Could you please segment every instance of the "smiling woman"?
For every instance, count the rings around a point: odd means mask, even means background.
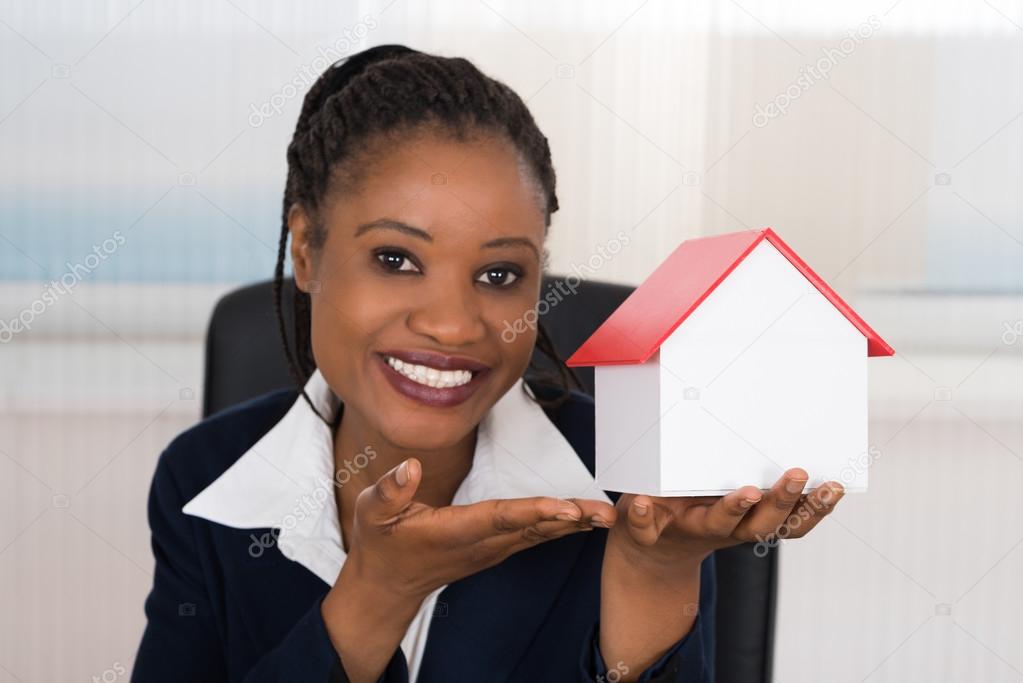
[[[549,146],[520,97],[502,83],[486,77],[466,59],[434,57],[402,46],[382,46],[367,50],[328,69],[307,94],[288,153],[289,167],[275,284],[275,294],[280,297],[286,244],[290,232],[296,281],[296,351],[287,353],[297,380],[303,383],[318,365],[309,337],[310,288],[332,288],[323,299],[345,305],[364,298],[365,289],[406,299],[419,287],[446,288],[466,265],[478,272],[480,295],[473,300],[514,321],[537,300],[540,284],[543,242],[558,204]],[[518,375],[513,362],[526,363],[535,339],[525,337],[517,348],[501,354],[500,343],[488,353],[501,355],[477,406],[502,395]],[[540,327],[538,347],[554,359],[566,387],[571,376]],[[381,280],[380,273],[425,274],[424,283]],[[464,303],[450,295],[444,305],[455,311]],[[425,311],[417,318],[430,325],[437,312]]]
[[[133,675],[135,680],[332,681],[713,681],[714,550],[771,533],[800,502],[815,509],[799,532],[806,534],[838,499],[827,485],[801,498],[808,474],[793,468],[767,494],[748,486],[718,498],[662,499],[626,494],[610,498],[593,480],[594,403],[571,385],[572,376],[540,325],[506,340],[501,332],[536,308],[544,269],[544,242],[558,204],[549,146],[520,97],[464,59],[431,55],[388,44],[367,50],[329,68],[307,94],[291,145],[274,292],[284,349],[296,379],[296,390],[271,393],[209,418],[176,439],[161,456],[149,500],[156,573],[146,608],[148,620]],[[280,301],[289,242],[295,282],[294,329],[289,332]],[[560,372],[554,381],[523,380],[535,347],[549,355]],[[251,538],[269,539],[253,556]]]
[[[293,203],[288,214],[296,288],[311,297],[311,346],[316,365],[346,405],[346,419],[374,428],[359,438],[383,439],[403,449],[433,450],[458,444],[467,462],[472,453],[472,427],[522,375],[532,354],[536,335],[522,335],[508,344],[499,338],[502,322],[520,317],[537,302],[541,281],[540,253],[547,224],[546,206],[520,175],[516,148],[494,133],[463,142],[427,131],[377,147],[371,174],[346,192],[334,190],[314,209]],[[441,370],[469,370],[473,377],[459,386],[438,387]],[[409,364],[410,377],[387,364],[388,357]],[[439,173],[444,183],[433,182]]]

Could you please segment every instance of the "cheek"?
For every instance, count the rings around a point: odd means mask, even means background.
[[[316,295],[312,303],[311,324],[312,342],[317,365],[321,367],[342,368],[349,364],[362,362],[365,349],[372,345],[384,329],[402,315],[400,301],[392,297],[382,297],[365,290],[354,283],[343,285],[339,283]]]
[[[525,368],[528,364],[535,342],[537,334],[538,316],[534,298],[522,297],[514,300],[492,304],[486,307],[488,322],[501,349],[501,354],[511,366]]]

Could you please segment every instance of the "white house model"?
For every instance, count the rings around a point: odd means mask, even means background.
[[[890,356],[895,352],[769,228],[686,240],[649,276],[567,361],[568,366],[595,366],[596,480],[601,489],[664,496],[720,495],[750,484],[766,490],[790,467],[802,467],[810,474],[807,490],[831,480],[841,482],[848,492],[867,489],[867,356]]]

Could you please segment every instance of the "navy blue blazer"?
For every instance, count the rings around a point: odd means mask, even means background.
[[[147,622],[130,680],[148,682],[248,681],[347,681],[343,664],[328,638],[319,605],[330,587],[305,567],[284,557],[274,544],[258,557],[249,552],[254,531],[228,527],[183,513],[182,506],[211,483],[278,422],[297,399],[297,391],[282,390],[251,400],[206,419],[176,437],[160,456],[150,490],[148,510],[155,564],[154,583],[144,605]],[[598,645],[601,564],[608,531],[599,529],[546,542],[515,554],[498,565],[452,583],[440,593],[430,625],[418,680],[423,683],[472,681],[607,682],[621,681],[623,670],[600,656]],[[644,681],[713,682],[715,580],[712,553],[702,565],[699,610],[692,630],[639,678]],[[594,408],[592,398],[575,391],[568,402],[546,412],[589,469],[594,472]],[[380,680],[390,683],[408,682],[405,658],[399,647]],[[529,382],[536,396],[549,396],[557,389]]]

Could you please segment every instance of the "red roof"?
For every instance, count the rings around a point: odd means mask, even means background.
[[[891,356],[895,351],[872,329],[769,227],[700,238],[685,241],[648,277],[576,351],[566,362],[569,367],[645,363],[672,333],[738,265],[765,238],[804,275],[868,340],[868,356]]]

